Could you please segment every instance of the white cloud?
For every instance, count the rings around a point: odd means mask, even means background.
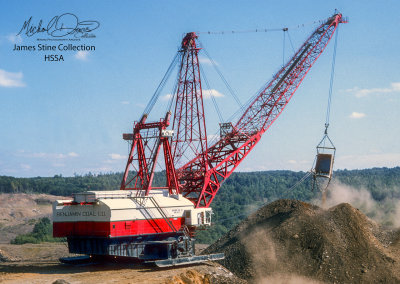
[[[380,94],[389,93],[400,92],[400,82],[392,82],[389,88],[375,88],[365,89],[367,88],[362,89],[358,87],[350,88],[352,89],[347,89],[344,91],[351,93],[352,93],[358,98],[364,97],[371,94]]]
[[[79,156],[77,153],[73,152],[69,152],[68,154],[58,153],[46,153],[42,152],[34,153],[28,153],[24,151],[19,151],[18,154],[24,157],[31,158],[50,159],[57,160],[64,159],[70,157],[74,158]]]
[[[218,134],[214,134],[210,135],[207,135],[208,143],[213,142],[219,139],[220,139],[220,135]]]
[[[210,96],[217,97],[224,97],[224,95],[216,90],[214,89],[204,89],[203,92],[203,97],[204,99],[208,99],[212,97]]]
[[[400,153],[383,153],[381,154],[376,154],[354,155],[350,155],[338,156],[335,160],[335,168],[344,169],[344,168],[351,169],[359,169],[377,167],[393,167],[400,166]]]
[[[22,37],[19,35],[11,34],[7,36],[6,35],[7,40],[12,43],[15,44],[19,44],[23,42]]]
[[[218,91],[214,89],[202,89],[203,99],[209,99],[212,97],[210,96],[217,97],[226,97],[223,94]],[[172,94],[167,94],[163,96],[160,98],[164,101],[168,101],[172,96]]]
[[[87,173],[89,172],[95,175],[99,174],[104,173],[115,171],[113,168],[106,165],[95,168],[94,167],[90,168],[83,168],[81,169],[82,173]]]
[[[63,159],[67,157],[67,155],[60,153],[35,153],[33,154],[38,156],[36,157],[43,158],[48,158]]]
[[[364,113],[354,112],[353,111],[349,117],[353,119],[359,119],[364,117],[367,115]]]
[[[297,161],[295,160],[289,160],[288,163],[291,164],[297,164]]]
[[[20,164],[20,167],[24,170],[30,170],[31,168],[31,166],[27,164]]]
[[[199,57],[199,63],[207,65],[212,65],[212,63],[213,63],[218,66],[217,62],[213,60],[213,62],[208,58],[203,57]]]
[[[109,155],[112,160],[122,160],[127,159],[127,156],[114,153],[112,153],[110,154]]]
[[[160,98],[164,101],[168,101],[172,96],[172,94],[167,94],[163,96]]]
[[[131,103],[128,101],[121,101],[121,104],[127,105]]]
[[[113,168],[106,166],[102,166],[104,167],[100,167],[96,169],[93,169],[93,172],[97,173],[96,172],[100,174],[101,173],[112,172],[113,170]]]
[[[21,72],[14,73],[12,72],[8,72],[4,70],[0,69],[0,86],[5,87],[24,87],[25,85],[26,84],[22,81],[23,77],[23,73]]]
[[[87,61],[88,59],[89,52],[87,51],[79,51],[75,54],[75,58],[82,61]]]
[[[43,158],[45,159],[50,158],[57,159],[61,159],[65,158],[65,155],[63,154],[51,153],[47,153],[39,152],[41,153],[37,153],[27,154],[28,157],[33,158]]]
[[[392,90],[398,92],[400,91],[400,82],[395,82],[391,83]]]
[[[65,164],[61,163],[53,163],[52,166],[55,167],[65,167]]]
[[[78,154],[74,152],[72,152],[68,153],[68,156],[71,157],[78,157],[79,155]]]

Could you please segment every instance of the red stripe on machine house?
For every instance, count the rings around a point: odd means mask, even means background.
[[[81,236],[108,237],[128,236],[133,235],[150,234],[172,232],[174,232],[165,219],[153,219],[151,220],[129,220],[125,221],[103,222],[86,221],[76,222],[53,222],[53,236],[56,237]],[[180,230],[185,221],[185,218],[168,218],[169,222],[172,223],[176,230]]]

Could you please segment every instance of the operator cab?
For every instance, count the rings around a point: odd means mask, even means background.
[[[185,225],[190,226],[197,226],[195,227],[202,226],[209,226],[211,225],[211,221],[212,209],[210,208],[194,208],[196,209],[186,210],[185,213]]]

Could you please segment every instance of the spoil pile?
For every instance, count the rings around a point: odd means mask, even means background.
[[[20,258],[10,256],[8,253],[0,249],[0,263],[3,262],[9,262],[20,261]]]
[[[17,235],[24,234],[31,232],[37,219],[44,217],[51,217],[52,209],[52,202],[58,199],[65,199],[65,197],[61,197],[43,194],[32,194],[20,193],[14,194],[2,193],[0,196],[0,243],[8,243],[16,237]]]
[[[346,203],[340,204],[327,210],[323,210],[317,206],[294,200],[278,200],[260,209],[249,217],[204,251],[203,254],[219,252],[224,252],[226,257],[221,263],[240,278],[260,283],[268,280],[285,279],[296,282],[296,280],[308,282],[314,281],[349,283],[383,282],[388,283],[400,283],[400,231],[385,230],[369,219],[357,209]]]

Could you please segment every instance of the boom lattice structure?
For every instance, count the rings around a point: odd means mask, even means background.
[[[229,176],[260,140],[261,136],[271,125],[281,113],[314,63],[323,51],[332,37],[339,23],[343,22],[341,14],[336,14],[318,27],[300,48],[283,68],[279,70],[264,90],[262,90],[249,106],[236,124],[231,126],[217,142],[195,158],[177,170],[179,183],[182,184],[182,193],[196,204],[196,207],[208,207],[218,191],[223,181]],[[205,159],[209,168],[206,170]]]
[[[180,52],[181,54],[181,62],[179,70],[174,117],[174,121],[173,128],[176,134],[172,139],[172,149],[175,165],[182,164],[186,157],[195,157],[197,156],[204,168],[203,171],[207,171],[207,154],[207,139],[205,119],[202,90],[200,76],[200,70],[198,56],[199,49],[196,45],[197,34],[193,33],[188,33],[183,39]]]

